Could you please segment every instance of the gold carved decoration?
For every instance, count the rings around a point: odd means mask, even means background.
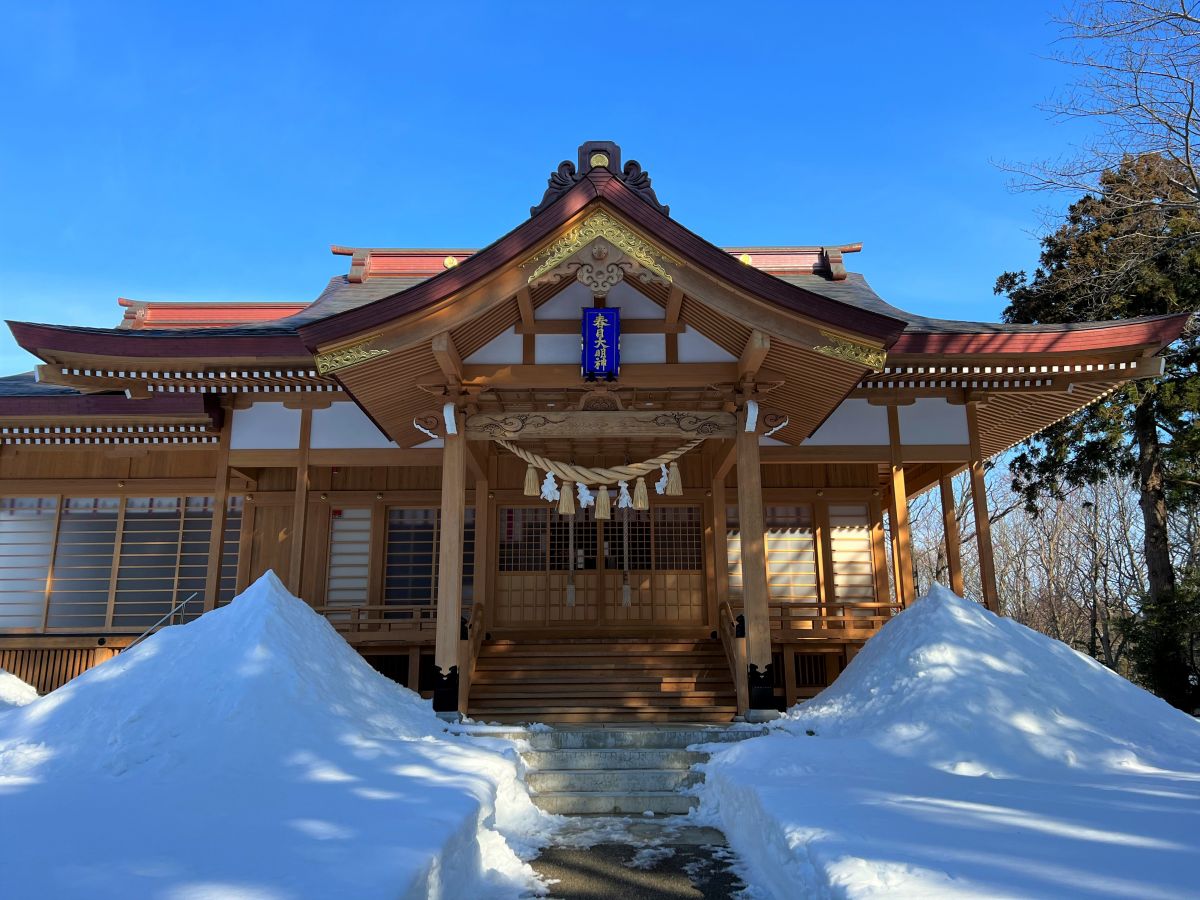
[[[371,348],[367,346],[379,336],[373,335],[354,344],[316,354],[315,358],[319,375],[323,375],[340,370],[388,353],[386,348]]]
[[[679,263],[631,231],[605,211],[597,211],[569,230],[547,248],[525,262],[525,266],[537,262],[537,267],[527,280],[532,283],[539,279],[599,238],[603,238],[630,258],[644,269],[669,283],[672,279],[665,269],[662,261]]]
[[[831,343],[812,348],[817,352],[827,356],[849,362],[863,365],[877,371],[883,368],[887,355],[886,350],[857,342],[822,330],[821,334]]]

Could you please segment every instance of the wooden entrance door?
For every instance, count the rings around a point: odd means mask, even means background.
[[[613,510],[614,519],[596,521],[593,508],[576,512],[573,533],[569,518],[560,516],[550,505],[500,507],[497,511],[497,562],[494,624],[495,628],[600,628],[616,631],[641,631],[646,627],[705,626],[705,591],[702,514],[698,504],[659,504],[647,511]],[[573,546],[574,566],[569,563]]]

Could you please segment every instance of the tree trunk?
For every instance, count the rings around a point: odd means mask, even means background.
[[[1150,601],[1156,604],[1166,601],[1175,589],[1175,577],[1170,555],[1162,456],[1155,417],[1152,391],[1147,391],[1134,409],[1134,435],[1137,446],[1139,473],[1139,502],[1144,522],[1144,553],[1148,574]]]

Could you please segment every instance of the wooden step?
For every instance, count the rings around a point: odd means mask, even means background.
[[[723,649],[714,640],[676,639],[652,640],[599,638],[574,640],[490,641],[482,644],[471,684],[468,715],[481,721],[575,723],[623,721],[730,722],[736,711],[735,691]]]
[[[471,718],[485,722],[497,722],[502,724],[538,722],[549,724],[569,724],[645,722],[708,723],[729,723],[736,713],[736,708],[731,706],[725,708],[673,710],[669,709],[639,710],[593,708],[586,710],[572,708],[562,709],[550,709],[539,707],[507,710],[501,713],[472,708],[467,712]]]

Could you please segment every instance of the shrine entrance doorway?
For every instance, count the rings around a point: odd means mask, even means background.
[[[707,623],[705,587],[704,528],[701,506],[695,502],[654,502],[648,510],[614,509],[610,520],[596,520],[593,508],[578,511],[574,516],[560,516],[550,504],[502,505],[497,508],[497,542],[493,628],[525,631],[543,629],[591,631],[599,628],[608,633],[642,634],[682,627],[703,628]]]

